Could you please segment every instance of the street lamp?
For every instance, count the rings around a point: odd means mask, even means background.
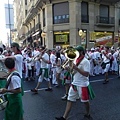
[[[10,46],[12,42],[11,31],[11,17],[10,8],[11,10],[9,0],[8,1],[8,10],[9,22],[9,26],[10,32],[9,36],[10,34],[9,39],[9,44]]]
[[[45,41],[46,33],[43,31],[41,34],[42,39],[43,37],[44,43],[44,47],[45,45]]]
[[[81,37],[83,33],[83,31],[81,30],[79,30],[79,36]]]
[[[80,28],[79,32],[80,40],[80,45],[81,43],[81,38],[83,34],[83,32]]]

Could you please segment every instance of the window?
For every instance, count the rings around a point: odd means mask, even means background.
[[[40,23],[40,14],[38,14],[38,23]]]
[[[99,17],[100,23],[109,23],[109,6],[105,5],[100,5],[100,19]]]
[[[54,44],[69,44],[69,31],[57,31],[59,32],[54,32]]]
[[[27,16],[27,10],[25,10],[25,16]]]
[[[43,9],[43,27],[46,26],[46,22],[45,15],[45,9]]]
[[[69,16],[68,18],[69,14],[69,3],[67,2],[63,2],[61,3],[53,4],[53,23],[56,24],[65,23],[69,23]],[[61,8],[62,8],[62,9],[61,10]]]
[[[89,21],[88,8],[88,3],[86,2],[82,2],[81,5],[81,22],[84,23],[88,23]]]

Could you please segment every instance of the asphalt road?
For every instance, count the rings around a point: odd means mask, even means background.
[[[24,85],[25,95],[23,96],[24,114],[24,120],[55,120],[55,117],[63,115],[66,105],[66,101],[62,101],[61,98],[64,94],[65,91],[63,86],[62,86],[59,88],[57,88],[53,87],[53,91],[52,92],[48,91],[50,92],[44,90],[47,86],[47,82],[46,84],[45,80],[41,86],[42,89],[39,90],[39,94],[34,94],[30,92],[30,89],[35,87],[37,83],[37,81],[33,81],[27,82],[25,80]],[[90,101],[91,108],[91,112],[92,120],[120,120],[120,78],[119,78],[115,75],[109,75],[110,81],[108,84],[102,84],[104,78],[105,77],[101,75],[101,76],[90,77],[91,84],[95,92],[96,96],[94,100]],[[69,116],[68,120],[88,120],[83,118],[85,111],[84,105],[78,100],[77,101],[77,102],[73,104],[73,107]],[[0,120],[3,120],[4,116],[4,110],[2,111],[0,111]]]

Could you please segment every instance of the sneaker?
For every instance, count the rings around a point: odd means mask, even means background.
[[[67,120],[65,118],[61,117],[55,117],[56,120]]]
[[[61,87],[57,84],[54,86],[57,88]]]
[[[85,114],[84,117],[90,119],[91,118],[90,114],[88,115],[89,114]]]
[[[67,97],[66,93],[63,97],[60,98],[63,100],[67,100],[68,95]]]
[[[32,91],[30,92],[38,93],[38,89],[37,91],[35,88],[30,90]]]
[[[46,91],[52,91],[52,88],[48,88],[46,89],[44,90]]]

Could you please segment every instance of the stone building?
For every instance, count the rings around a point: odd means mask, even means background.
[[[54,48],[52,47],[59,46],[76,45],[81,44],[87,48],[88,48],[94,45],[106,44],[111,46],[112,45],[119,42],[119,40],[120,34],[119,36],[120,30],[119,26],[120,24],[120,13],[119,0],[14,0],[15,14],[16,21],[15,23],[19,37],[20,41],[22,39],[24,44],[30,44],[35,46],[38,45],[45,45],[49,48]]]

